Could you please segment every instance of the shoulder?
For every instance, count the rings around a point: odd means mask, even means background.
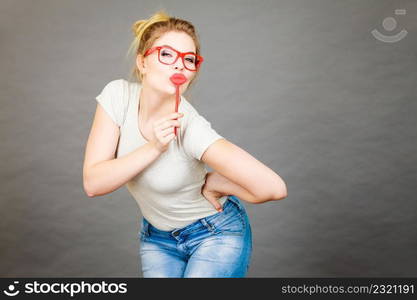
[[[120,126],[124,123],[126,116],[128,108],[130,95],[131,95],[130,90],[131,83],[126,80],[121,78],[109,81],[104,87],[101,92],[96,98],[97,100],[103,107],[116,123]]]
[[[114,102],[123,104],[124,107],[128,104],[130,96],[134,91],[133,88],[135,88],[136,83],[132,82],[130,82],[122,78],[118,78],[120,79],[115,79],[108,82],[103,89],[103,92],[113,99]]]
[[[183,96],[181,96],[181,101],[179,111],[185,114],[184,117],[192,117],[198,115],[199,115],[199,113],[191,103]]]
[[[209,122],[204,115],[198,112],[198,111],[185,97],[181,96],[181,102],[179,108],[179,112],[184,113],[184,117],[182,118],[185,131],[187,127],[193,126],[195,127],[206,126],[211,126],[210,120]]]
[[[181,131],[187,132],[187,128],[191,127],[194,123],[195,124],[196,120],[200,120],[205,118],[204,117],[200,115],[196,108],[183,96],[181,96],[181,100],[180,105],[178,110],[179,112],[184,114],[183,118],[181,118],[181,122],[182,126]]]
[[[105,90],[112,93],[122,93],[133,83],[131,83],[126,80],[122,78],[118,79],[115,79],[110,81],[105,85],[104,90]]]
[[[183,150],[189,157],[194,159],[201,160],[202,155],[208,147],[215,141],[223,137],[217,131],[213,129],[210,122],[193,107],[193,105],[184,98],[182,98],[180,108],[180,112],[184,112],[184,120],[181,120],[181,130],[182,136],[181,140],[182,142]]]

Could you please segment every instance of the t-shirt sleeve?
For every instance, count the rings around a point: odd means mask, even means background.
[[[95,98],[100,104],[110,117],[119,127],[123,125],[125,115],[125,111],[127,107],[126,104],[126,98],[124,94],[124,84],[123,79],[119,79],[108,82],[106,85],[98,96]]]
[[[211,127],[211,123],[207,121],[204,117],[199,114],[193,114],[189,120],[185,129],[183,139],[183,146],[184,150],[189,156],[194,158],[200,161],[203,154],[209,146],[217,140],[225,137],[219,134]]]

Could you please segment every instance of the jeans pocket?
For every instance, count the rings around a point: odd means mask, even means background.
[[[207,223],[211,226],[213,234],[234,235],[243,235],[246,227],[246,223],[244,218],[238,211],[234,210],[229,211],[224,211],[214,218],[210,219],[211,218],[207,219]]]

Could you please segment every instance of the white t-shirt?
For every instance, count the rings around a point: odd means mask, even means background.
[[[177,110],[185,115],[179,119],[181,128],[177,128],[177,138],[170,142],[168,149],[147,167],[126,183],[126,187],[137,202],[142,214],[152,225],[161,230],[169,231],[186,226],[201,218],[217,213],[213,206],[201,193],[201,189],[204,184],[207,171],[201,157],[207,148],[214,142],[223,137],[216,132],[208,121],[196,111],[194,107],[182,96]],[[142,135],[138,126],[139,101],[141,84],[123,79],[115,79],[106,85],[96,99],[113,120],[120,127],[120,137],[116,152],[116,157],[122,157],[148,142]],[[218,200],[223,205],[227,198],[227,194]]]

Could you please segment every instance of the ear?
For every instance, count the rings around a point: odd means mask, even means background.
[[[140,73],[144,75],[146,73],[146,69],[144,57],[140,54],[138,54],[136,58],[136,64],[140,72]]]

